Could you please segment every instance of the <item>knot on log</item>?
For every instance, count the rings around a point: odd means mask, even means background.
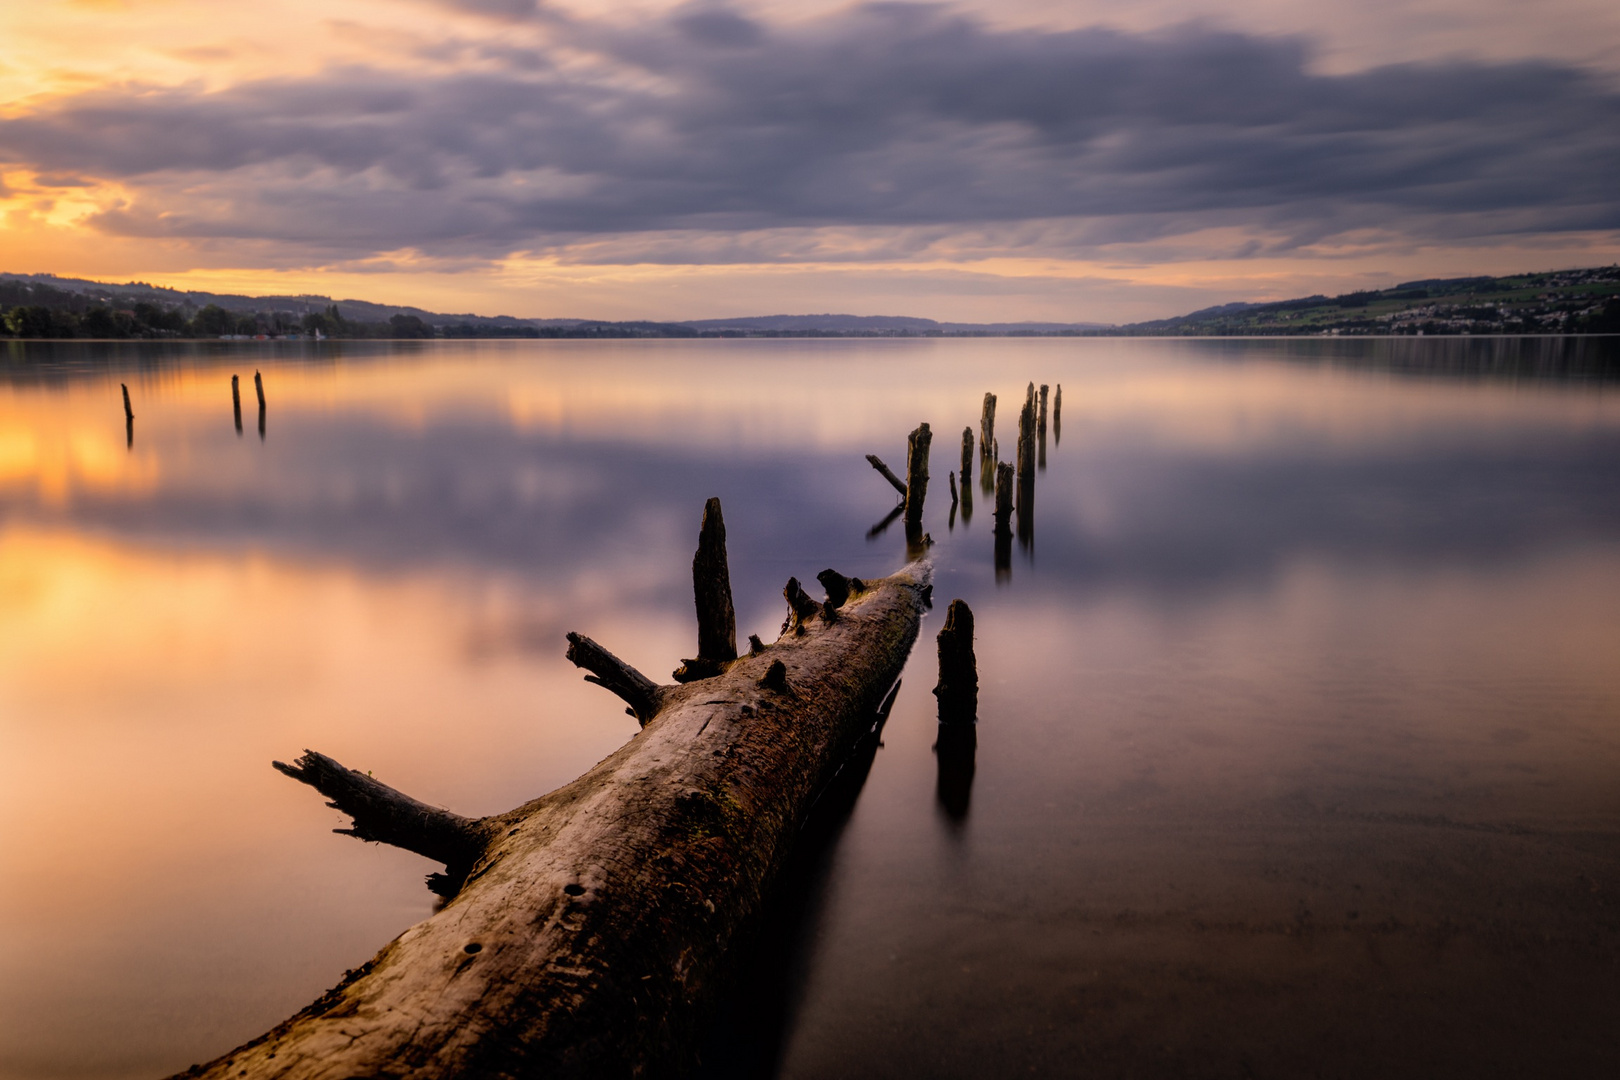
[[[821,606],[807,595],[796,577],[791,577],[784,588],[784,596],[790,608],[789,614],[783,625],[782,632],[786,633],[790,628],[796,633],[802,634],[810,620],[821,611]]]
[[[765,674],[757,683],[761,687],[782,694],[788,694],[793,693],[787,681],[786,668],[782,661],[776,660],[770,665]]]
[[[853,579],[847,578],[830,568],[824,570],[817,575],[817,579],[826,592],[828,604],[834,609],[840,608],[847,602],[856,583]]]
[[[630,712],[643,727],[656,715],[660,704],[660,689],[658,685],[630,665],[621,660],[589,638],[574,632],[568,632],[567,637],[569,646],[565,657],[577,666],[590,671],[585,680],[608,689],[626,702]]]
[[[759,656],[765,652],[766,646],[757,634],[749,634],[749,656]]]

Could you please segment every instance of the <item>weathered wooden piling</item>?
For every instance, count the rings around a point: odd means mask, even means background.
[[[976,722],[978,681],[973,643],[974,629],[973,614],[964,600],[956,599],[950,603],[944,625],[937,636],[939,679],[933,691],[938,701],[938,716],[941,724]]]
[[[1037,421],[1038,450],[1037,459],[1037,470],[1045,471],[1047,448],[1046,438],[1047,432],[1048,404],[1049,388],[1047,384],[1042,384],[1039,389],[1039,409]]]
[[[719,674],[725,664],[737,658],[735,614],[729,577],[725,529],[720,499],[711,497],[706,503],[701,521],[698,544],[692,566],[695,604],[698,624],[698,649],[696,658],[686,659],[673,675],[677,682],[683,683]]]
[[[1016,472],[1011,464],[998,462],[995,468],[995,532],[1011,535],[1014,506],[1014,492],[1016,484]]]
[[[1017,534],[1021,544],[1026,546],[1032,541],[1033,527],[1037,434],[1036,397],[1034,384],[1031,382],[1026,393],[1026,399],[1020,412],[1017,457],[1017,511],[1018,523]]]
[[[266,408],[266,401],[261,374],[257,369],[254,374],[254,381],[259,409],[262,411]]]
[[[124,410],[126,417],[126,421],[132,421],[134,417],[129,391],[126,384],[120,383],[121,387]]]
[[[938,772],[936,794],[939,803],[951,819],[959,821],[967,815],[975,769],[978,678],[973,647],[973,614],[964,601],[956,598],[949,607],[945,623],[938,636],[939,681],[934,690],[938,704],[938,726],[935,747]]]
[[[908,437],[907,478],[905,494],[905,515],[908,525],[919,525],[922,518],[929,476],[928,471],[928,461],[931,439],[931,431],[928,422],[922,422]]]
[[[234,427],[240,437],[243,433],[239,385],[239,376],[234,373],[231,377],[231,387]]]
[[[960,472],[963,490],[969,488],[972,475],[972,461],[974,445],[973,433],[971,427],[963,427],[960,466]]]

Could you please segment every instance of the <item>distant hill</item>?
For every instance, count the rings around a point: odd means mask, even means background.
[[[1234,302],[1171,318],[1137,323],[1101,331],[1112,336],[1180,336],[1411,335],[1607,333],[1620,333],[1620,265],[1500,277],[1481,276],[1410,281],[1385,289],[1354,292],[1333,297],[1319,295],[1267,303]]]
[[[539,337],[596,338],[677,337],[1163,336],[1620,333],[1620,265],[1509,276],[1416,280],[1384,289],[1259,303],[1236,301],[1169,318],[1116,326],[1093,323],[1027,322],[965,323],[915,317],[836,314],[777,315],[661,322],[473,315],[315,295],[253,296],[173,289],[141,282],[117,284],[39,274],[0,273],[0,332],[19,337],[101,337],[156,338],[237,336],[418,337]]]

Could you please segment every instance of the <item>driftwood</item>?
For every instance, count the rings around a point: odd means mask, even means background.
[[[186,1075],[211,1077],[390,1078],[629,1077],[671,1073],[691,1062],[697,1035],[723,981],[728,943],[755,920],[814,801],[880,717],[917,633],[930,588],[928,564],[915,562],[887,579],[863,581],[824,571],[828,600],[817,605],[791,580],[789,627],[772,646],[752,637],[749,655],[723,663],[720,675],[679,685],[657,685],[585,636],[569,634],[569,657],[627,702],[643,726],[638,734],[576,781],[504,814],[473,820],[430,807],[313,751],[278,770],[315,787],[354,819],[348,834],[409,848],[446,865],[429,883],[449,900],[440,911],[402,934],[325,996],[265,1035]]]
[[[878,457],[874,454],[867,454],[866,459],[897,491],[903,500],[906,495],[906,484],[896,476],[888,466]]]

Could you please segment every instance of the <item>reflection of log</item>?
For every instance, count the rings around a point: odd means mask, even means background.
[[[895,475],[883,461],[874,454],[868,454],[865,459],[892,485],[904,499],[906,493],[906,484]]]
[[[928,460],[931,441],[931,431],[928,423],[923,422],[908,436],[907,479],[905,494],[905,516],[908,524],[916,525],[921,522],[929,477]]]
[[[755,921],[817,796],[868,733],[915,640],[929,576],[927,564],[912,564],[888,579],[851,584],[836,620],[808,619],[804,629],[733,663],[721,676],[688,685],[656,687],[656,707],[642,731],[578,780],[502,815],[469,821],[423,805],[310,755],[298,766],[338,780],[335,802],[357,813],[354,832],[421,851],[432,843],[433,858],[471,858],[463,884],[440,912],[411,928],[319,1000],[264,1036],[187,1075],[214,1077],[600,1077],[674,1073],[691,1064],[696,1036],[718,991],[730,939]]]
[[[717,675],[725,664],[737,657],[735,620],[725,542],[725,530],[720,500],[710,497],[705,506],[692,570],[698,627],[698,656],[685,661],[673,676],[679,683]]]

